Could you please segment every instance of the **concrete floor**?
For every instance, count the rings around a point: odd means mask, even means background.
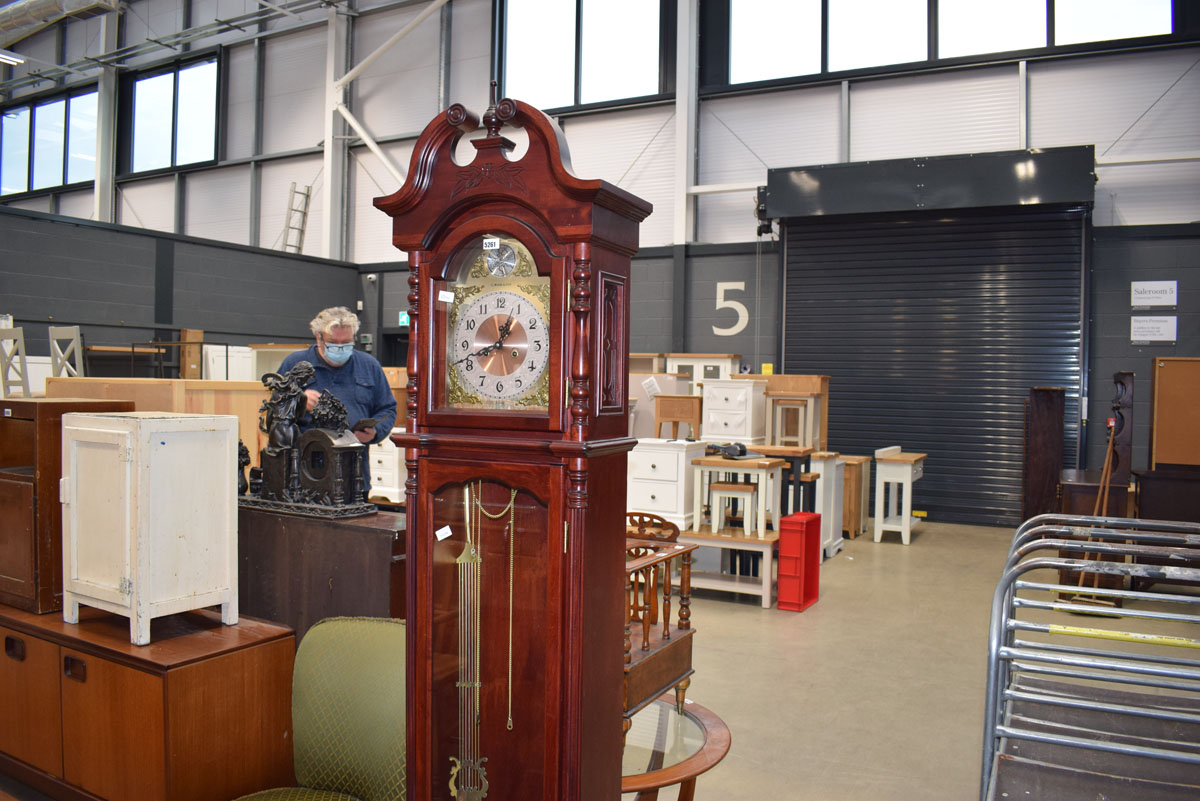
[[[906,547],[892,534],[876,545],[869,536],[846,541],[845,550],[822,564],[819,601],[802,613],[762,609],[757,598],[698,590],[693,605],[695,677],[687,696],[718,714],[731,729],[732,743],[728,757],[696,783],[696,800],[786,798],[795,801],[911,801],[960,801],[978,796],[989,604],[1013,533],[1008,529],[925,523]]]
[[[819,601],[802,613],[762,609],[758,598],[697,590],[692,605],[695,629],[694,678],[688,696],[721,716],[732,732],[732,747],[725,760],[697,781],[697,801],[776,798],[792,801],[951,801],[975,798],[978,788],[989,601],[1012,535],[1009,529],[925,523],[906,548],[893,533],[876,545],[868,536],[846,541],[845,550],[822,564]],[[45,798],[0,776],[0,801],[41,801]],[[660,798],[675,798],[669,789]]]

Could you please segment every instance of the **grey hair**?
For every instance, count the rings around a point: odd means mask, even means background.
[[[311,333],[318,338],[329,333],[332,328],[350,328],[353,335],[357,335],[360,324],[358,317],[346,307],[341,306],[324,309],[310,322]]]

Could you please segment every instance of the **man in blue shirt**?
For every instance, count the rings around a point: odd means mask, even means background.
[[[324,389],[330,391],[346,408],[348,424],[352,429],[359,420],[373,418],[378,421],[374,427],[353,432],[359,441],[367,445],[380,442],[390,435],[396,416],[396,402],[379,362],[371,355],[354,349],[354,340],[359,328],[358,317],[343,306],[322,310],[309,324],[316,341],[314,345],[285,357],[278,370],[281,376],[301,361],[307,361],[314,366],[314,379],[305,390],[307,398],[306,414],[299,422],[302,431],[312,427],[310,414]],[[363,461],[364,482],[369,495],[369,460],[364,448]]]

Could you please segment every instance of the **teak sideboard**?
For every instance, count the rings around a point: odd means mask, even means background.
[[[0,771],[52,797],[66,801],[221,801],[292,782],[291,682],[295,648],[290,628],[244,618],[237,626],[225,626],[211,609],[154,619],[151,645],[130,645],[126,618],[86,607],[78,624],[65,624],[60,615],[36,615],[0,605],[0,635],[5,649],[0,658]]]

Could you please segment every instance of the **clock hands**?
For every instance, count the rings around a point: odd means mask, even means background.
[[[512,332],[512,323],[513,311],[510,310],[504,323],[499,326],[497,341],[480,349],[480,350],[455,361],[451,364],[459,364],[466,361],[471,358],[481,358],[490,354],[502,347],[504,342]]]

